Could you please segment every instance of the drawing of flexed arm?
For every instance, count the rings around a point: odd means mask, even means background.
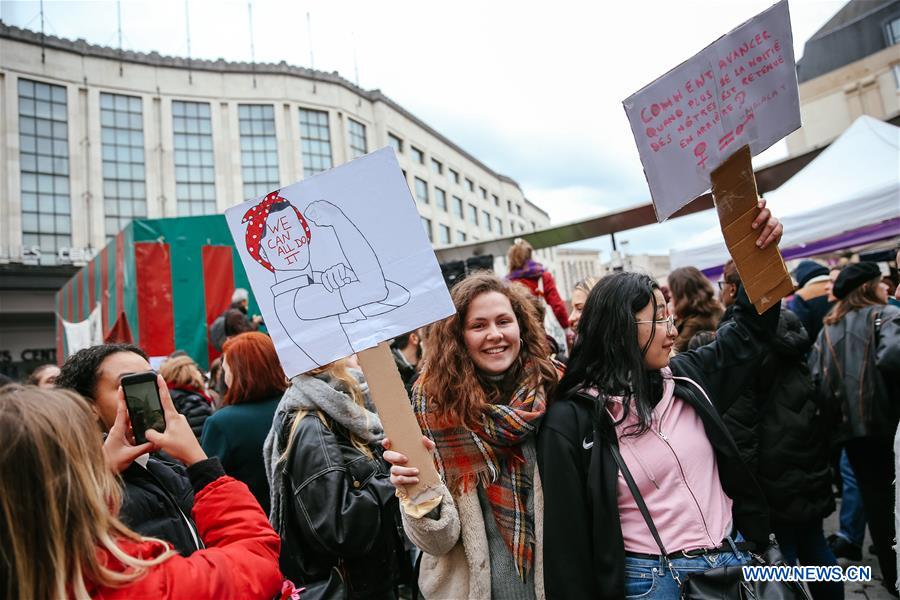
[[[312,319],[342,313],[367,304],[384,300],[388,294],[384,276],[379,262],[371,246],[359,230],[336,205],[324,200],[319,200],[310,204],[304,212],[306,218],[319,227],[331,227],[349,264],[338,263],[326,269],[321,275],[314,273],[313,280],[317,283],[321,282],[322,286],[309,286],[298,291],[295,302],[297,313],[301,318]],[[335,306],[335,295],[339,296],[343,306]]]

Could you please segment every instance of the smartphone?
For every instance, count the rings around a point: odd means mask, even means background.
[[[123,376],[121,382],[132,429],[136,444],[140,445],[146,442],[145,431],[151,429],[161,432],[165,431],[166,424],[157,386],[157,374],[154,370]]]

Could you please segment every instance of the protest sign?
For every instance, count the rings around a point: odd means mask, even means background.
[[[749,145],[752,155],[758,154],[800,126],[798,87],[788,6],[787,0],[782,0],[713,43],[688,60],[629,97],[623,103],[636,141],[658,220],[662,221],[710,188],[710,174],[743,145]]]
[[[225,216],[258,304],[286,375],[291,377],[373,347],[395,337],[451,315],[455,311],[432,248],[425,233],[406,182],[392,149],[384,148],[348,163],[226,210]],[[403,394],[372,394],[384,426],[397,451],[405,453],[422,472],[420,485],[410,494],[415,500],[440,480],[421,443],[421,435],[390,353],[386,360],[379,358],[375,368],[364,369],[372,390],[400,389]],[[425,456],[425,463],[414,460]]]

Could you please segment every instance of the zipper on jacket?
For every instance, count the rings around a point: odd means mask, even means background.
[[[713,539],[709,531],[707,523],[701,507],[693,491],[687,481],[682,465],[678,456],[670,444],[667,437],[662,430],[662,419],[660,419],[659,427],[655,432],[662,440],[671,452],[678,466],[683,481],[697,508],[707,535],[708,539],[712,541]],[[671,401],[674,402],[674,396]]]

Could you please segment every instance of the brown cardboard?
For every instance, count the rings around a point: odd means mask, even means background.
[[[411,404],[387,342],[381,342],[376,347],[361,351],[357,355],[369,387],[370,394],[383,425],[386,435],[390,439],[392,449],[407,456],[409,460],[408,465],[419,468],[419,483],[414,486],[407,486],[406,492],[410,501],[415,505],[432,499],[440,494],[435,489],[441,482],[431,455],[424,447],[422,441],[422,433],[412,409]]]
[[[761,231],[752,229],[752,222],[759,213],[757,188],[752,168],[750,148],[745,145],[733,154],[720,166],[711,173],[712,191],[725,241],[745,288],[749,298],[760,314],[789,294],[793,292],[793,285],[778,247],[773,244],[764,249],[754,246]]]

